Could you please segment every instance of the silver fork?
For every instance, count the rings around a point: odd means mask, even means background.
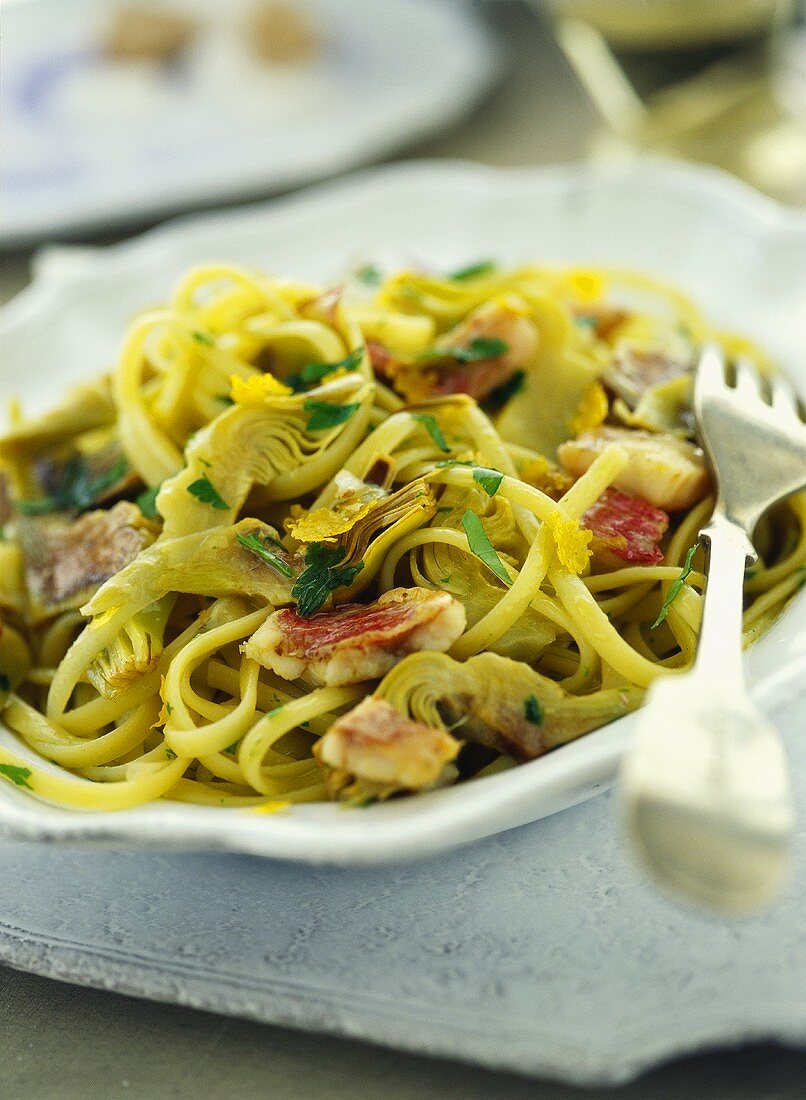
[[[741,912],[760,907],[778,892],[788,871],[793,815],[786,763],[779,735],[746,695],[742,663],[742,587],[745,567],[758,559],[751,538],[760,516],[774,503],[806,486],[806,428],[800,417],[795,391],[782,379],[770,379],[770,403],[764,401],[760,377],[748,360],[737,363],[735,387],[726,382],[724,354],[715,344],[702,349],[694,386],[694,410],[702,444],[715,474],[718,492],[713,517],[699,535],[709,550],[708,578],[697,656],[692,670],[653,683],[622,773],[622,796],[628,833],[643,864],[661,884],[717,912]]]

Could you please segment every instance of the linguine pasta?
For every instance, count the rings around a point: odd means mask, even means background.
[[[713,508],[709,475],[694,439],[689,403],[696,349],[708,337],[770,369],[761,351],[735,335],[715,331],[679,291],[630,272],[499,267],[481,263],[444,277],[408,270],[386,277],[367,267],[332,290],[217,264],[189,272],[168,304],[136,318],[109,375],[73,391],[42,418],[16,418],[0,444],[0,702],[3,722],[17,740],[0,744],[0,777],[48,801],[80,809],[117,810],[159,799],[272,810],[289,803],[336,799],[357,805],[459,781],[530,760],[635,708],[653,678],[686,669],[695,655],[705,577],[697,536]],[[806,553],[806,502],[801,494],[773,510],[756,532],[760,559],[746,580],[745,639],[757,638],[802,583]]]

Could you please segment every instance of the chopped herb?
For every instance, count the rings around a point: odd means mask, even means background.
[[[462,523],[471,552],[476,556],[501,580],[508,586],[512,583],[505,567],[488,537],[479,517],[468,508],[462,518]]]
[[[509,345],[504,341],[497,338],[487,338],[479,337],[473,339],[465,346],[459,345],[442,348],[434,347],[423,352],[417,357],[422,360],[435,360],[449,358],[454,359],[458,362],[467,364],[501,356],[508,351]]]
[[[197,330],[192,332],[192,337],[196,342],[209,347],[215,346],[215,341],[209,335]]]
[[[237,755],[238,747],[240,743],[240,738],[230,745],[226,747],[225,752],[235,755]]]
[[[504,475],[500,471],[490,468],[478,466],[473,462],[451,459],[436,462],[436,468],[467,467],[473,469],[473,478],[484,490],[490,497],[494,496],[500,487]]]
[[[345,422],[352,417],[359,407],[359,403],[336,404],[308,398],[304,403],[304,409],[312,414],[306,426],[307,431],[321,431],[329,429]]]
[[[86,460],[82,455],[76,455],[68,462],[58,489],[52,494],[39,499],[18,501],[16,507],[23,515],[34,516],[61,510],[83,510],[91,506],[99,496],[121,479],[127,470],[127,460],[122,456],[106,471],[93,478]]]
[[[34,789],[28,781],[32,773],[30,769],[22,767],[11,765],[0,764],[0,774],[5,775],[11,782],[20,787],[24,787],[30,790]]]
[[[9,677],[4,673],[0,671],[0,691],[6,692],[10,691],[11,687]]]
[[[212,463],[205,459],[198,456],[197,461],[206,468],[212,468]]]
[[[526,720],[535,725],[542,725],[544,718],[543,710],[538,700],[535,695],[531,695],[526,698],[524,705],[524,713]]]
[[[170,702],[166,702],[165,709],[166,709],[166,713],[169,717],[173,714],[174,710],[173,706]]]
[[[218,394],[220,395],[215,395],[214,400],[226,406],[232,406],[235,404],[234,400],[230,395],[224,394]]]
[[[143,515],[149,518],[158,518],[159,514],[156,507],[156,498],[162,485],[157,485],[142,492],[136,499],[136,503]]]
[[[448,278],[457,281],[462,281],[471,279],[494,272],[497,267],[496,262],[489,260],[483,260],[456,270],[449,274]]]
[[[318,383],[328,375],[338,370],[343,369],[349,371],[354,371],[359,367],[366,351],[363,347],[359,347],[341,360],[335,362],[315,363],[308,363],[302,366],[299,374],[293,375],[285,381],[298,391],[305,385],[310,385]]]
[[[523,390],[525,383],[525,371],[517,370],[504,382],[493,389],[483,403],[486,408],[491,411],[499,410],[514,396]]]
[[[435,514],[442,514],[451,512],[454,510],[452,506],[440,506],[435,509]]]
[[[166,747],[165,752],[167,759],[172,760],[177,758],[175,751],[168,747]]]
[[[684,565],[680,574],[671,584],[660,611],[656,619],[652,624],[651,630],[660,625],[667,617],[670,607],[681,591],[684,583],[688,577],[692,570],[692,559],[698,547],[697,542],[688,549],[686,556]]]
[[[354,278],[367,286],[374,287],[378,286],[382,281],[382,273],[378,267],[371,264],[367,264],[354,272]]]
[[[500,487],[504,475],[499,471],[489,468],[477,466],[473,471],[473,479],[479,484],[489,497],[494,497]]]
[[[432,414],[412,414],[414,419],[418,422],[423,425],[434,442],[444,453],[449,453],[451,449],[447,443],[440,427],[435,418]]]
[[[224,510],[228,510],[229,506],[222,498],[206,474],[187,486],[187,491],[201,502],[209,505],[216,509]]]
[[[299,577],[292,588],[291,594],[297,601],[297,611],[300,616],[307,617],[318,611],[326,601],[330,594],[338,588],[349,586],[363,567],[363,561],[354,566],[339,566],[347,553],[344,547],[330,547],[320,543],[312,543],[307,548],[305,555],[306,568]]]
[[[438,583],[447,584],[451,583],[451,576],[444,576],[438,579]]]
[[[266,539],[262,540],[257,534],[250,534],[245,536],[238,534],[235,539],[240,545],[260,558],[269,565],[288,578],[292,577],[292,571],[290,567],[281,557],[266,546]],[[276,540],[270,540],[276,544]]]

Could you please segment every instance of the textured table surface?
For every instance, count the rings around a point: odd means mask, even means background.
[[[188,975],[205,970],[202,986],[234,974],[246,998],[273,982],[274,1019],[294,1022],[289,987],[305,981],[316,990],[323,1023],[332,1025],[333,995],[355,991],[339,1027],[360,1034],[362,1021],[377,1019],[379,1002],[412,1008],[409,1022],[432,1051],[452,1050],[447,1032],[464,1034],[464,1056],[554,1070],[569,1056],[583,1074],[620,1039],[621,1055],[635,1055],[643,1039],[692,1025],[682,1008],[664,1018],[665,1005],[691,1006],[712,1026],[716,1001],[731,1008],[734,1038],[765,1035],[751,1024],[772,1012],[791,1037],[803,1027],[806,957],[802,913],[794,892],[766,918],[725,927],[687,915],[651,893],[621,861],[612,841],[612,799],[602,798],[552,819],[415,868],[343,874],[257,863],[185,857],[63,853],[10,844],[0,848],[0,916],[17,961],[69,979],[109,981],[111,960],[127,971],[119,986],[133,990],[161,953],[179,962],[172,981],[150,993],[167,997],[189,990]],[[685,1059],[615,1091],[580,1089],[285,1029],[58,983],[0,967],[0,1096],[39,1100],[121,1096],[426,1097],[801,1097],[806,1055],[770,1046]],[[580,157],[594,122],[557,54],[521,7],[503,3],[495,17],[513,52],[511,74],[470,123],[416,153],[467,157],[500,164],[542,163]],[[26,256],[0,261],[0,300],[26,281]],[[106,948],[93,970],[69,946],[91,941]],[[557,978],[569,958],[575,961],[573,982],[558,988]],[[168,904],[169,881],[182,882],[180,905]],[[535,1051],[534,1026],[547,1037]],[[357,943],[362,949],[358,968],[350,960]],[[429,1012],[417,1010],[425,991]],[[43,947],[61,939],[60,952]],[[749,988],[755,1013],[746,1012]]]

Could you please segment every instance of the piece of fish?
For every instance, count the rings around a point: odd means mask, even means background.
[[[419,588],[399,588],[386,593],[369,605],[347,604],[333,610],[303,618],[292,608],[275,611],[241,649],[246,655],[286,679],[292,680],[303,676],[313,683],[330,686],[352,684],[381,677],[407,654],[422,650],[445,652],[464,630],[466,622],[464,607],[448,593]]]
[[[438,782],[446,765],[455,759],[461,743],[442,730],[403,716],[388,702],[370,696],[338,719],[314,747],[313,752],[322,764],[366,783],[416,790],[427,788]]]

